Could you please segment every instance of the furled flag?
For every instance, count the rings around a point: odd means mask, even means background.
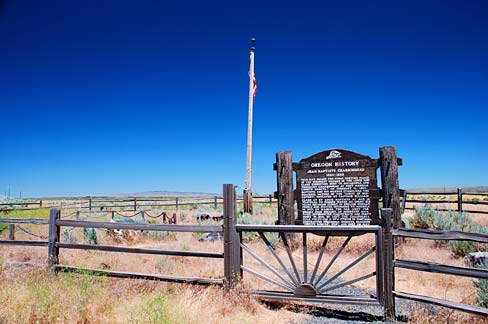
[[[253,86],[252,90],[253,96],[254,97],[256,96],[257,88],[257,84],[256,79],[254,74],[253,76]]]

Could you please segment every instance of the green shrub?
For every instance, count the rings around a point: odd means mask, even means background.
[[[175,232],[161,231],[148,231],[147,234],[152,240],[162,241],[163,240],[175,240],[176,238],[176,234]]]
[[[180,251],[190,251],[191,249],[192,248],[188,245],[186,244],[182,244],[184,245],[181,245],[180,249],[182,250]]]
[[[157,271],[163,272],[168,270],[172,270],[175,268],[176,264],[173,258],[166,256],[164,256],[160,258],[156,261],[155,268]]]
[[[427,204],[422,207],[415,207],[415,213],[412,219],[410,219],[410,226],[416,228],[439,230],[460,231],[466,232],[487,233],[487,228],[474,222],[469,216],[468,214],[452,211],[445,213],[436,210],[429,204]],[[487,245],[485,244],[467,241],[451,241],[447,242],[441,240],[436,242],[437,245],[447,245],[451,250],[455,257],[463,257],[474,251],[485,251]]]
[[[479,279],[479,280],[475,282],[475,287],[479,288],[478,289],[477,300],[478,305],[482,306],[483,307],[488,307],[488,279]],[[484,266],[485,269],[488,269],[488,264],[485,263]]]
[[[62,235],[63,242],[70,243],[74,243],[76,242],[76,238],[75,234],[74,234],[72,229],[64,229]]]
[[[8,225],[5,223],[0,223],[0,235],[7,227],[8,229]]]
[[[89,244],[96,245],[98,244],[98,239],[97,235],[96,230],[95,228],[85,228],[83,232],[84,232],[84,236],[86,240],[87,240]]]

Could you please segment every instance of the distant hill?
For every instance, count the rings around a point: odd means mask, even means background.
[[[425,188],[410,188],[404,189],[408,191],[406,192],[413,193],[421,193],[425,192],[432,193],[436,193],[440,194],[445,193],[452,193],[457,192],[457,187],[427,187]],[[461,187],[463,193],[478,193],[482,192],[484,193],[488,192],[488,186],[468,186],[464,187]]]
[[[110,196],[115,197],[176,197],[176,196],[180,197],[187,196],[185,197],[206,196],[213,196],[218,195],[214,193],[194,192],[184,192],[162,191],[144,191],[146,192],[133,193],[129,194],[125,193],[119,193],[113,194]]]

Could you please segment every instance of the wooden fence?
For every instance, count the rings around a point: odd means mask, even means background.
[[[189,283],[205,285],[223,285],[228,288],[234,288],[241,275],[242,248],[240,242],[236,213],[237,200],[234,186],[227,183],[224,187],[223,204],[224,224],[215,226],[165,224],[161,225],[147,224],[134,224],[61,219],[61,208],[51,208],[49,219],[22,219],[4,218],[0,219],[1,223],[47,225],[49,234],[47,239],[34,241],[0,240],[0,245],[15,245],[48,247],[48,264],[53,271],[83,271],[121,278],[135,278]],[[458,267],[435,263],[395,259],[395,238],[405,237],[421,239],[438,240],[465,240],[484,243],[488,243],[488,234],[459,232],[455,231],[440,231],[393,228],[392,208],[383,208],[380,213],[384,222],[381,229],[380,242],[381,249],[378,258],[381,267],[378,271],[380,300],[387,320],[395,320],[395,298],[409,299],[420,302],[437,305],[470,313],[487,316],[488,310],[482,307],[457,303],[428,296],[417,295],[395,290],[395,269],[399,268],[483,279],[488,279],[488,270],[482,269]],[[174,276],[159,274],[143,273],[98,269],[81,268],[59,263],[59,254],[62,249],[94,250],[117,253],[128,253],[223,259],[224,275],[220,278],[207,278]],[[61,242],[60,235],[62,227],[128,230],[139,230],[181,232],[224,232],[223,253],[218,253],[191,251],[159,250],[153,249],[68,243]],[[275,229],[282,232],[291,231],[297,231],[297,226],[280,225]],[[309,231],[304,226],[301,231]],[[313,233],[313,227],[309,232]]]
[[[116,209],[120,211],[136,211],[140,209],[148,208],[173,207],[177,209],[184,206],[201,205],[212,205],[216,210],[219,206],[223,206],[224,200],[223,196],[193,197],[191,196],[173,197],[130,197],[124,198],[102,197],[83,197],[79,198],[67,197],[43,199],[31,200],[22,200],[14,202],[0,203],[0,210],[4,209],[9,210],[13,209],[18,210],[33,210],[44,207],[52,207],[67,208],[72,207],[86,209],[91,211]],[[253,204],[266,203],[270,205],[276,204],[277,200],[270,194],[266,195],[257,195],[253,196]],[[243,197],[236,197],[237,202],[243,202]]]
[[[426,272],[483,279],[488,279],[488,270],[484,269],[460,267],[436,263],[397,259],[394,256],[394,249],[391,244],[389,250],[385,252],[388,254],[387,259],[393,261],[390,273],[391,289],[388,289],[394,297],[411,300],[445,307],[479,315],[487,316],[488,312],[487,308],[448,301],[427,296],[419,295],[398,291],[394,289],[395,271],[396,268],[400,268]],[[460,232],[461,231],[440,231],[421,229],[394,229],[390,232],[393,237],[413,238],[432,240],[453,240],[470,241],[482,243],[488,243],[488,234]],[[391,311],[394,315],[394,302]]]
[[[463,188],[457,188],[457,191],[447,192],[409,192],[406,190],[401,190],[402,198],[402,208],[408,210],[413,210],[414,206],[407,206],[406,203],[417,204],[429,204],[440,205],[440,206],[435,209],[442,211],[449,211],[454,210],[460,212],[464,212],[476,214],[488,214],[488,198],[488,193],[463,192]],[[425,196],[449,196],[447,197],[455,196],[455,199],[446,200],[431,198],[430,197],[426,198]],[[485,210],[474,210],[466,206],[473,206],[475,205],[482,206],[487,206]],[[467,200],[462,197],[467,195],[476,196],[477,200]],[[455,204],[457,207],[456,209],[450,208],[446,208],[441,205]]]

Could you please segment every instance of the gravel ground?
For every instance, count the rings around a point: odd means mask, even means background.
[[[305,312],[309,311],[314,316],[309,320],[303,324],[335,324],[374,323],[384,323],[383,318],[383,307],[374,305],[332,304],[334,303],[315,303],[311,305],[315,308],[308,308]],[[362,296],[375,294],[374,292],[361,289],[352,285],[348,285],[332,291],[331,293],[339,295],[345,295]],[[406,317],[413,312],[414,303],[400,299],[396,299],[396,315],[402,317]],[[333,285],[341,283],[341,281],[337,279],[330,283]],[[400,320],[396,323],[402,323]]]

